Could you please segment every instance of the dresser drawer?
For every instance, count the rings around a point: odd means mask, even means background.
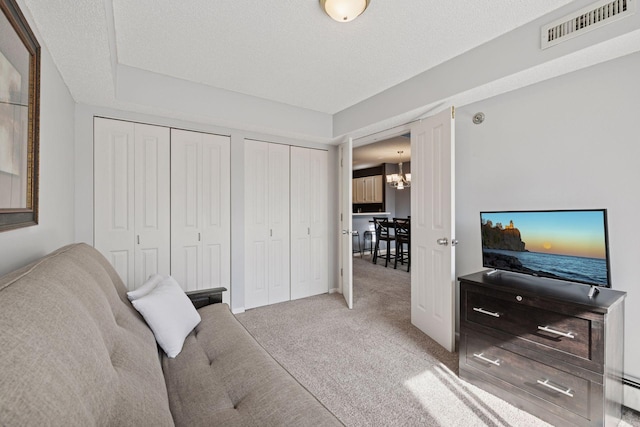
[[[543,309],[520,304],[516,299],[512,302],[473,292],[464,292],[466,300],[464,317],[466,321],[517,336],[518,338],[546,346],[552,351],[561,351],[588,360],[592,360],[591,348],[592,336],[592,322],[587,319],[554,312]]]
[[[591,383],[587,380],[496,346],[489,337],[476,334],[472,336],[465,336],[463,341],[467,344],[461,349],[461,362],[486,374],[511,384],[529,395],[534,395],[538,404],[548,408],[558,406],[586,419],[590,419],[589,406],[590,387],[599,385]]]
[[[621,415],[622,387],[619,374],[623,369],[622,350],[624,323],[624,293],[605,288],[594,298],[587,297],[588,286],[556,280],[511,274],[478,272],[460,278],[460,333],[459,372],[460,378],[496,395],[556,426],[571,427],[597,427],[617,425]]]

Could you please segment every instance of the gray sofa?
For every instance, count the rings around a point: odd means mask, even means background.
[[[87,426],[91,425],[132,426],[206,425],[261,426],[291,425],[300,426],[342,425],[331,413],[279,365],[239,324],[224,304],[208,305],[199,309],[202,321],[186,339],[181,353],[174,359],[159,357],[153,333],[127,299],[126,290],[114,269],[98,251],[83,243],[65,247],[0,279],[0,426],[42,425]]]

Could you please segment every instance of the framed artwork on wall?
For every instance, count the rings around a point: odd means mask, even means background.
[[[14,0],[0,0],[0,88],[0,231],[8,230],[38,224],[39,133],[40,46],[18,6]]]

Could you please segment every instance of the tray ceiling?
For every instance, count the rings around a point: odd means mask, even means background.
[[[160,74],[325,113],[333,114],[514,29],[570,2],[566,0],[485,0],[481,1],[373,0],[363,15],[349,24],[336,23],[325,15],[316,0],[282,0],[260,1],[238,0],[191,0],[185,3],[166,0],[117,0],[51,1],[25,0],[46,40],[53,57],[76,100],[91,104],[110,95],[104,91],[114,88],[113,62]]]
[[[588,5],[589,0],[479,0],[475,1],[397,0],[372,0],[368,9],[357,19],[347,24],[334,22],[322,10],[317,0],[191,0],[185,3],[166,0],[19,0],[52,58],[76,102],[192,122],[336,144],[344,135],[374,131],[404,123],[442,104],[459,106],[639,50],[640,31],[626,24],[628,35],[593,45],[589,53],[582,45],[579,57],[568,47],[564,47],[542,57],[533,34],[539,34],[540,18]],[[384,101],[392,91],[397,101],[417,94],[417,100],[394,106]],[[422,92],[405,82],[417,79],[428,87]],[[507,46],[516,58],[501,56],[501,47]],[[363,121],[362,112],[370,117]]]

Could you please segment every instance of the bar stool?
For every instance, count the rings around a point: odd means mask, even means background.
[[[363,233],[363,252],[366,251],[367,247],[367,240],[369,243],[369,253],[373,255],[373,250],[375,242],[376,242],[375,235],[374,231],[368,230]]]
[[[357,239],[358,249],[355,248],[355,245],[352,244],[353,248],[352,249],[352,253],[360,253],[361,258],[362,256],[362,248],[360,242],[359,236],[359,232],[357,230],[353,230],[355,231],[352,231],[352,239],[355,238]]]
[[[396,253],[394,265],[394,269],[397,269],[398,259],[403,266],[406,260],[407,265],[407,271],[410,272],[410,253],[411,249],[410,228],[410,219],[394,218],[393,221],[395,231],[396,247]],[[406,244],[406,253],[404,247]]]
[[[380,241],[386,241],[386,246],[385,267],[387,267],[391,257],[391,242],[395,242],[395,234],[391,234],[392,224],[386,217],[375,217],[373,218],[376,229],[376,241],[375,252],[373,258],[373,263],[377,263],[377,257],[378,257]]]

